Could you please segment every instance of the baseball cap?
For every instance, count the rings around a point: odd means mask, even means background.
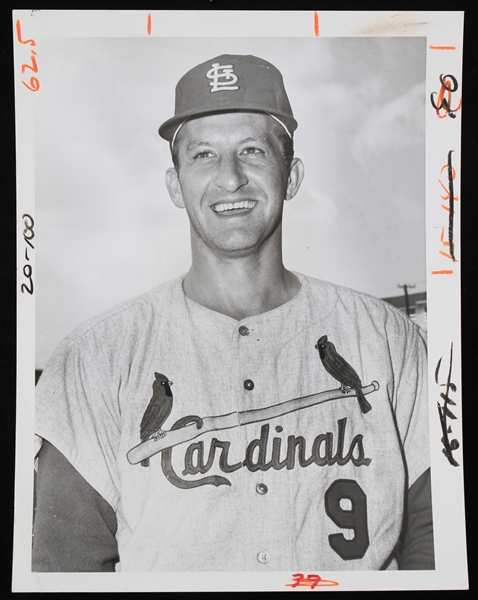
[[[286,128],[291,135],[298,125],[294,118],[281,73],[276,67],[267,61],[251,55],[237,55],[223,54],[198,65],[187,72],[179,81],[176,87],[175,104],[175,115],[166,121],[159,127],[159,135],[167,141],[172,141],[178,128],[187,118],[221,112],[250,111],[267,113],[279,120]]]

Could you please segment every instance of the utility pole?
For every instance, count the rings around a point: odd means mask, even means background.
[[[404,289],[405,303],[406,309],[406,313],[410,318],[410,309],[408,293],[408,289],[412,289],[415,288],[415,285],[408,284],[404,284],[402,285],[398,284],[398,287]]]

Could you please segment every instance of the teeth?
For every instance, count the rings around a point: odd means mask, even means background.
[[[241,209],[251,209],[255,207],[256,202],[249,200],[242,201],[227,203],[220,203],[212,207],[215,212],[222,212],[230,210]]]

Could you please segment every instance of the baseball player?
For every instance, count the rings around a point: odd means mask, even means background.
[[[33,571],[318,571],[434,568],[429,459],[426,354],[422,331],[393,307],[372,297],[284,269],[281,234],[283,202],[297,195],[304,173],[302,161],[293,154],[293,133],[297,127],[280,72],[271,63],[253,56],[221,55],[193,68],[178,81],[174,116],[161,125],[159,133],[170,145],[174,167],[166,172],[166,186],[174,204],[188,212],[193,262],[188,273],[83,324],[65,339],[53,355],[39,382],[36,412],[38,449],[37,500],[34,526]]]

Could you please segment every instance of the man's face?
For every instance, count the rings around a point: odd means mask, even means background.
[[[238,113],[211,115],[187,121],[179,131],[177,140],[180,168],[179,177],[174,169],[169,169],[167,175],[167,187],[176,206],[185,206],[190,220],[193,243],[205,246],[217,253],[232,255],[242,255],[259,249],[261,245],[275,235],[280,237],[280,226],[282,218],[283,201],[294,196],[302,179],[301,162],[297,173],[299,159],[294,159],[290,174],[282,153],[282,145],[272,125],[272,117],[261,113]]]

